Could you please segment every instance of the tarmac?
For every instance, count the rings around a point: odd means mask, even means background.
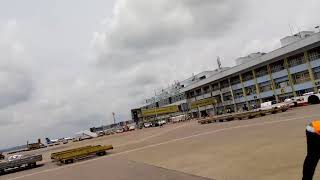
[[[148,179],[194,179],[241,180],[294,179],[301,179],[302,167],[306,152],[306,146],[305,127],[311,120],[320,119],[320,105],[314,105],[291,109],[286,112],[275,114],[253,119],[201,125],[194,121],[166,125],[162,128],[150,128],[78,142],[38,150],[31,153],[43,153],[44,160],[38,168],[1,175],[0,179],[39,180],[58,180],[115,179],[137,179],[141,180]],[[115,148],[105,156],[82,160],[70,165],[58,165],[50,161],[50,153],[89,144],[112,144]],[[320,169],[318,168],[314,179],[320,179]]]

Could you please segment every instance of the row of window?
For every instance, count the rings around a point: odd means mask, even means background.
[[[320,47],[313,49],[308,52],[309,60],[312,61],[319,59],[320,59]]]
[[[203,91],[200,89],[195,90],[195,91],[188,94],[188,97],[192,97],[200,95],[207,93],[211,91],[216,91],[229,87],[229,82],[228,80],[224,80],[219,83],[215,83],[207,86],[203,88]],[[290,57],[289,56],[287,60],[288,64],[288,67],[293,67],[301,64],[306,63],[305,56],[304,58],[304,53],[302,53],[295,55]],[[299,73],[292,75],[294,83],[295,84],[297,84],[302,83],[306,81],[310,81],[310,77],[308,73],[304,71],[304,74]],[[270,64],[270,69],[272,73],[274,73],[285,69],[285,67],[284,60],[281,60],[274,63]],[[307,52],[309,60],[312,61],[318,59],[320,59],[320,47],[311,50]],[[268,74],[268,70],[266,65],[255,70],[255,73],[256,77],[260,77],[264,76]],[[250,72],[243,73],[241,76],[243,81],[248,81],[254,78],[252,71],[248,71]],[[284,79],[283,78],[281,82],[276,82],[276,88],[280,88],[285,87],[289,85],[289,79]],[[240,79],[239,75],[234,77],[230,78],[230,83],[231,85],[235,85],[240,83]],[[260,88],[261,93],[262,92],[270,90],[271,86],[272,85],[268,85]],[[320,77],[320,70],[318,71],[314,71],[314,75],[315,79],[319,79]],[[249,94],[253,94],[250,91]]]

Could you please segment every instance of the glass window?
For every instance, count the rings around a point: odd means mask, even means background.
[[[260,77],[264,76],[268,74],[267,66],[265,66],[260,68],[259,68],[255,70],[256,76],[256,77]]]
[[[280,71],[284,69],[284,60],[279,60],[281,61],[278,61],[270,65],[271,71],[272,73]]]
[[[223,80],[225,81],[222,81],[220,85],[221,85],[221,89],[229,87],[229,81],[227,80]]]
[[[308,71],[302,71],[304,72],[300,72],[292,75],[292,78],[294,82],[294,84],[298,84],[306,82],[311,80],[310,75]]]
[[[206,93],[208,93],[210,90],[209,86],[205,86],[204,88],[203,86],[203,91]]]
[[[266,92],[272,90],[272,87],[270,83],[269,85],[261,86],[260,88],[260,92]]]
[[[229,93],[224,93],[223,96],[224,101],[228,101],[233,99],[232,98],[231,92],[227,92]]]
[[[256,86],[254,85],[252,86],[246,87],[245,89],[246,95],[249,95],[256,94]]]
[[[292,67],[305,63],[304,54],[302,53],[303,54],[296,55],[288,58],[288,63],[289,67]]]
[[[274,82],[275,80],[275,85],[277,89],[289,86],[290,85],[289,82],[288,76],[286,76],[284,77],[275,79]]]
[[[320,59],[320,47],[318,47],[314,49],[309,51],[308,54],[310,62],[311,61],[315,60]]]
[[[233,93],[235,98],[242,98],[243,96],[243,90],[241,89],[237,89],[239,90],[235,90]]]
[[[253,79],[253,76],[252,71],[249,71],[249,72],[242,74],[243,81],[247,81]]]
[[[201,95],[201,89],[197,89],[195,92],[196,95]]]
[[[219,85],[217,83],[212,85],[213,91],[219,90]]]
[[[315,68],[313,70],[315,80],[316,79],[320,79],[320,67]]]
[[[231,85],[235,85],[240,83],[240,78],[241,77],[237,76],[235,77],[234,77],[230,79],[231,83]]]

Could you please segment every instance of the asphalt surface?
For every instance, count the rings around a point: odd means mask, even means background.
[[[33,169],[16,172],[0,176],[0,179],[43,180],[67,179],[69,180],[102,179],[217,179],[254,179],[301,179],[302,166],[306,151],[305,127],[311,120],[320,119],[319,105],[296,108],[283,113],[276,114],[254,119],[202,125],[193,121],[164,126],[163,128],[154,128],[139,130],[132,132],[103,137],[81,142],[64,145],[36,151],[33,153],[44,153],[43,165]],[[80,161],[70,165],[60,166],[49,161],[49,153],[68,148],[82,146],[88,144],[113,144],[115,148],[107,156]],[[319,167],[314,179],[320,179]]]

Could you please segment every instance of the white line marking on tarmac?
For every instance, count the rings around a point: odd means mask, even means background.
[[[103,158],[107,158],[129,153],[142,150],[151,148],[162,145],[167,144],[174,142],[193,138],[197,137],[216,133],[229,130],[236,129],[251,127],[257,126],[261,126],[270,124],[274,124],[284,122],[293,121],[295,120],[319,117],[319,115],[313,115],[311,116],[306,116],[295,118],[285,119],[283,120],[273,121],[258,123],[243,125],[236,126],[219,129],[214,130],[202,133],[192,135],[181,138],[174,139],[167,141],[159,143],[149,145],[142,147],[113,154],[111,154],[107,156],[95,159],[88,160],[69,165],[45,170],[20,176],[12,178],[6,179],[9,180],[14,180],[32,176],[45,173],[48,172],[56,171],[61,169],[80,165],[91,162],[95,161],[100,160]]]

